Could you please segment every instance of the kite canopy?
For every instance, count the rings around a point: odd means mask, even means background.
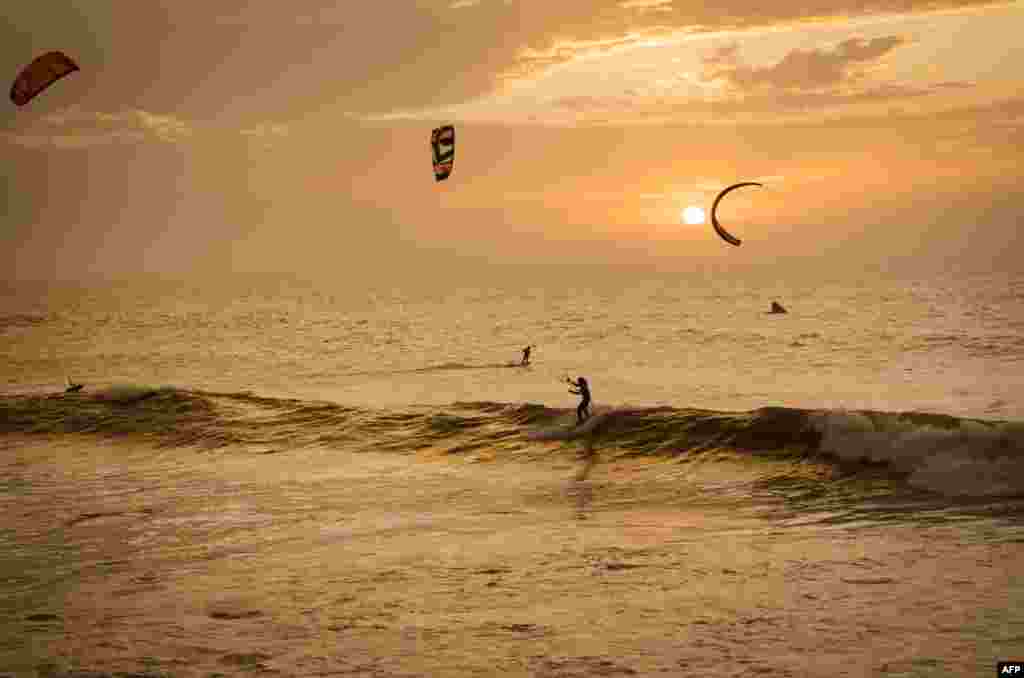
[[[432,130],[431,143],[434,173],[436,181],[441,181],[447,179],[453,170],[455,135],[454,126],[446,125]]]
[[[762,184],[755,182],[741,182],[727,187],[720,192],[714,201],[711,210],[711,218],[712,224],[717,234],[728,243],[735,246],[740,246],[742,241],[726,231],[717,220],[716,211],[718,204],[725,195],[735,189],[746,186],[762,186]]]
[[[77,64],[62,52],[52,51],[39,56],[23,69],[12,84],[10,92],[10,99],[16,106],[24,106],[36,96],[55,82],[73,72],[80,70]]]

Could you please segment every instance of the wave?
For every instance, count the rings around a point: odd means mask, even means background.
[[[419,368],[407,369],[363,371],[348,372],[346,376],[387,376],[407,374],[428,373],[446,371],[473,370],[482,369],[529,368],[530,364],[524,365],[519,361],[509,361],[500,363],[480,363],[474,364],[470,363],[452,362],[438,364]]]
[[[13,314],[4,314],[0,315],[0,330],[11,328],[31,327],[44,324],[49,322],[53,319],[49,314],[29,313],[15,313]]]
[[[530,365],[524,365],[520,362],[512,361],[500,363],[469,364],[453,362],[411,370],[409,372],[428,372],[452,370],[491,369],[505,368],[526,367]]]
[[[575,427],[575,410],[527,403],[458,402],[445,407],[423,406],[387,410],[350,407],[328,402],[263,397],[250,392],[220,393],[135,385],[75,394],[44,396],[0,396],[0,433],[38,435],[88,434],[143,440],[161,446],[197,446],[211,450],[237,447],[265,452],[282,452],[317,446],[412,453],[426,450],[440,454],[484,453],[498,455],[545,449],[545,443],[585,441],[588,447],[619,456],[693,457],[721,449],[773,459],[805,459],[811,456],[845,467],[881,469],[917,488],[954,496],[1024,496],[1024,422],[978,420],[915,412],[846,411],[767,407],[747,412],[727,412],[666,407],[601,406],[583,426]]]

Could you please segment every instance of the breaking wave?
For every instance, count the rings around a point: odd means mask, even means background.
[[[445,407],[421,406],[389,410],[349,407],[327,402],[263,397],[250,393],[214,393],[165,387],[123,386],[89,393],[46,396],[0,396],[0,434],[54,436],[87,434],[144,441],[163,447],[196,446],[211,450],[229,450],[233,447],[262,452],[290,452],[313,446],[412,453],[426,450],[439,454],[544,452],[550,443],[583,441],[601,453],[628,456],[694,457],[717,450],[777,459],[814,457],[841,467],[880,469],[914,487],[956,497],[1024,496],[1024,422],[978,420],[915,412],[845,411],[768,407],[742,413],[666,407],[600,406],[583,426],[575,427],[575,410],[526,403],[460,402]]]

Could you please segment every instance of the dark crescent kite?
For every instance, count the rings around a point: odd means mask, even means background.
[[[713,203],[711,210],[711,219],[714,229],[721,238],[730,244],[736,246],[740,246],[742,241],[729,233],[721,226],[716,217],[716,208],[723,197],[730,192],[735,189],[746,186],[762,186],[762,184],[755,182],[741,182],[727,187],[718,194]]]

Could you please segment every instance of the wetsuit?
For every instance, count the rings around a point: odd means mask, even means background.
[[[582,399],[577,409],[578,424],[582,424],[585,419],[589,416],[589,405],[591,401],[591,397],[588,384],[584,378],[580,377],[577,382],[570,382],[580,390],[569,389],[571,393],[581,395]]]
[[[523,352],[522,365],[528,365],[529,363],[531,348],[533,348],[529,346],[525,348],[524,347]]]

